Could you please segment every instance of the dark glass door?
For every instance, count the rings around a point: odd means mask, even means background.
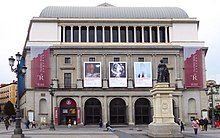
[[[126,122],[126,106],[124,100],[123,100],[119,98],[115,98],[117,99],[113,99],[110,104],[110,123],[113,124],[125,124]]]
[[[137,100],[135,104],[135,123],[138,124],[149,124],[151,120],[150,118],[151,118],[150,106],[150,102],[147,99],[141,98]]]

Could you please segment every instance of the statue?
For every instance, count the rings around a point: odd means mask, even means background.
[[[160,63],[158,66],[158,73],[157,82],[169,82],[170,81],[169,78],[169,72],[167,67],[165,63],[163,63],[163,58],[162,60],[161,58]]]

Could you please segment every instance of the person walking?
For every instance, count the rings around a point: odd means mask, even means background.
[[[207,131],[208,125],[208,119],[206,117],[204,120],[204,130]]]
[[[32,122],[32,128],[35,127],[36,129],[36,123],[34,119]]]
[[[26,129],[29,129],[30,123],[29,119],[27,119],[25,125],[26,125]]]
[[[180,127],[180,130],[181,132],[184,131],[184,125],[183,121],[179,118],[177,123]]]
[[[99,128],[102,128],[103,125],[102,120],[100,117],[99,124]]]
[[[7,116],[4,120],[4,125],[5,123],[6,130],[8,130],[10,124],[8,119]]]
[[[195,117],[192,122],[192,126],[194,130],[195,135],[197,135],[199,124],[199,122],[198,121]]]

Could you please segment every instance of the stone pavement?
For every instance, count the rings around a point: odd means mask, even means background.
[[[133,128],[125,126],[117,127],[115,127],[116,131],[114,132],[109,132],[104,128],[98,128],[98,126],[80,126],[82,127],[76,126],[71,127],[73,128],[68,128],[65,126],[57,126],[55,131],[50,131],[48,127],[43,127],[42,129],[36,128],[25,129],[23,125],[22,126],[23,134],[28,138],[148,138],[147,133],[148,129],[147,126],[134,126]],[[194,138],[192,137],[199,138],[220,138],[220,129],[210,129],[206,132],[207,131],[198,131],[198,135],[195,135],[192,127],[187,127],[186,125],[184,133],[183,134],[185,138]],[[5,130],[4,124],[0,123],[0,138],[10,138],[13,133],[14,129],[13,125],[9,127],[9,130]]]

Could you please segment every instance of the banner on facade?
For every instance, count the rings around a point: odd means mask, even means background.
[[[126,62],[110,62],[109,65],[109,86],[112,87],[127,87],[127,69]]]
[[[59,108],[58,107],[54,107],[54,121],[55,125],[58,125],[58,121],[59,117],[58,119],[59,115]]]
[[[100,87],[102,86],[101,79],[101,62],[84,62],[84,87]]]
[[[152,87],[152,66],[151,62],[134,62],[134,75],[135,87]]]
[[[50,49],[51,48],[47,47],[38,46],[40,47],[35,46],[37,47],[31,47],[31,84],[32,88],[46,88],[50,87]]]
[[[81,114],[80,107],[77,107],[77,124],[80,124],[81,122],[80,116]]]
[[[203,61],[202,48],[200,47],[184,47],[184,71],[185,87],[188,88],[202,88],[203,86]]]

